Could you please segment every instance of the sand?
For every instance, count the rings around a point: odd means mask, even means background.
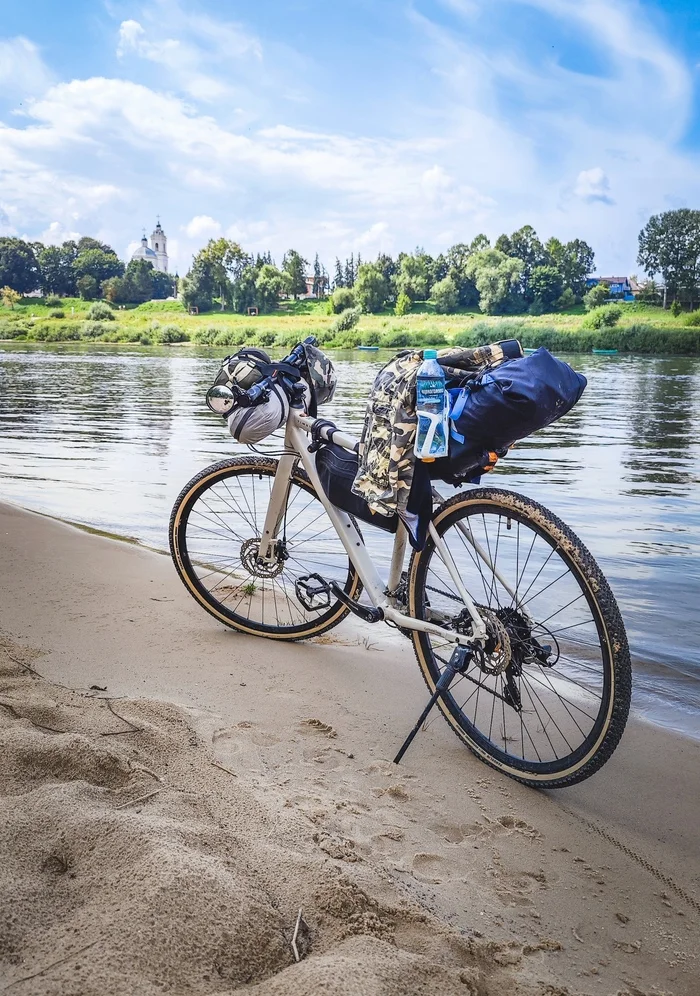
[[[700,919],[699,800],[700,745],[638,722],[631,723],[619,751],[603,770],[582,786],[550,794],[528,790],[488,769],[465,750],[437,715],[398,768],[389,761],[425,700],[425,690],[409,646],[379,629],[347,623],[314,643],[283,646],[231,633],[191,602],[166,557],[82,532],[6,505],[0,508],[0,992],[107,996],[138,993],[255,994],[465,994],[469,996],[698,996]]]

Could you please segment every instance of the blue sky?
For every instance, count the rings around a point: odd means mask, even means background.
[[[492,237],[530,222],[542,237],[584,238],[595,247],[599,272],[636,272],[636,234],[651,213],[681,206],[700,207],[700,11],[691,0],[637,3],[621,0],[349,0],[334,4],[312,0],[259,0],[255,3],[174,0],[0,0],[0,232],[53,242],[85,233],[104,238],[123,256],[160,213],[174,267],[185,273],[193,253],[210,237],[225,233],[251,251],[271,250],[278,260],[292,246],[311,258],[316,250],[330,270],[334,256],[360,251],[364,258],[421,245],[434,254],[483,230]]]

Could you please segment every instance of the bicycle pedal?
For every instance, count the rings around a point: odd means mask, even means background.
[[[312,611],[329,608],[331,603],[331,586],[320,574],[313,574],[300,577],[295,581],[295,593],[298,600],[307,610]]]

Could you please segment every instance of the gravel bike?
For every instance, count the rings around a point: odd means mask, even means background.
[[[237,631],[276,640],[295,641],[320,636],[353,612],[369,623],[390,625],[409,637],[432,699],[395,760],[399,760],[434,703],[457,735],[481,760],[527,785],[546,788],[570,786],[590,776],[608,760],[622,736],[630,706],[631,665],[624,625],[608,583],[587,548],[558,517],[530,498],[500,488],[476,486],[446,498],[433,488],[433,511],[424,548],[407,553],[407,529],[400,523],[395,534],[388,576],[382,577],[356,518],[329,502],[316,469],[316,446],[331,441],[356,454],[359,441],[327,421],[307,416],[302,393],[289,384],[290,404],[282,456],[239,455],[205,468],[185,486],[175,502],[170,521],[170,549],[179,576],[196,601],[219,621]],[[270,386],[265,380],[235,397],[236,403],[255,405]],[[282,363],[300,366],[302,353],[298,346]]]

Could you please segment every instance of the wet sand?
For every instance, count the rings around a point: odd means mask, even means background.
[[[10,506],[0,506],[0,853],[0,985],[17,994],[228,993],[244,985],[256,993],[466,993],[475,996],[560,994],[697,996],[700,991],[700,744],[633,721],[607,767],[584,784],[558,793],[533,792],[499,775],[471,756],[436,714],[397,769],[390,760],[427,698],[411,647],[382,628],[347,622],[314,642],[284,646],[235,634],[218,624],[189,598],[166,557],[84,532]],[[302,914],[295,960],[291,942],[300,907]]]

